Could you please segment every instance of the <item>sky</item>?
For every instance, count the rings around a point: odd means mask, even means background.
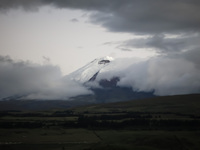
[[[95,23],[92,20],[94,14],[98,15],[94,10],[90,10],[70,7],[57,3],[51,3],[36,1],[1,1],[1,5],[0,18],[1,22],[0,27],[0,54],[4,56],[8,55],[15,60],[28,60],[33,62],[42,64],[48,60],[53,64],[60,66],[64,75],[70,73],[96,58],[103,57],[108,55],[114,57],[129,57],[127,56],[148,57],[154,55],[154,51],[147,51],[145,48],[138,50],[134,48],[128,48],[122,45],[123,42],[132,38],[136,38],[141,37],[128,32],[113,32],[103,26],[99,23]]]
[[[69,85],[61,85],[61,77],[70,73],[96,58],[110,56],[116,59],[123,58],[145,58],[138,70],[141,74],[137,76],[133,74],[128,76],[121,81],[120,85],[127,85],[131,83],[132,88],[141,90],[158,89],[158,95],[196,92],[200,92],[200,81],[199,77],[200,73],[200,2],[196,0],[109,0],[13,0],[0,0],[0,53],[1,71],[0,80],[1,84],[0,88],[5,89],[2,95],[10,95],[6,91],[10,90],[11,86],[14,94],[34,91],[39,87],[44,87],[39,84],[34,83],[37,76],[41,76],[41,81],[45,80],[43,86],[48,85],[51,89],[61,89]],[[141,85],[128,81],[145,81],[137,78],[142,76],[152,78]],[[183,92],[162,92],[174,89],[181,88],[184,84]],[[81,94],[91,92],[80,85],[78,86]],[[35,68],[36,75],[32,75],[30,68]],[[77,83],[71,83],[70,80],[65,82],[76,87]],[[43,91],[42,98],[48,96],[47,91]],[[58,94],[65,98],[66,90]],[[19,84],[23,84],[22,89],[16,89]],[[14,89],[12,81],[17,81],[16,86]],[[22,81],[21,77],[27,77],[27,80]],[[163,85],[167,85],[159,92]],[[27,90],[27,87],[31,87],[31,90]],[[18,71],[25,69],[21,73]],[[160,79],[158,83],[155,79]],[[162,69],[167,67],[168,70]],[[33,97],[37,97],[37,93]],[[176,83],[173,81],[180,81]],[[8,87],[6,90],[5,85]]]

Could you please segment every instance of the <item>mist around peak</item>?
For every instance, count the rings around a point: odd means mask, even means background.
[[[0,77],[0,99],[5,99],[11,97],[17,97],[21,99],[58,100],[67,100],[71,97],[74,97],[82,95],[92,95],[95,93],[90,89],[95,88],[104,88],[99,84],[103,80],[110,81],[114,78],[117,78],[116,85],[117,87],[126,88],[131,88],[135,92],[153,92],[153,94],[161,96],[166,95],[188,94],[195,93],[200,93],[200,69],[198,63],[198,61],[189,59],[190,55],[186,52],[183,57],[178,55],[176,57],[172,56],[159,56],[148,59],[128,58],[121,58],[113,59],[106,57],[108,59],[96,59],[74,72],[66,76],[63,76],[59,67],[51,64],[47,64],[41,65],[26,61],[16,61],[7,56],[0,56],[0,68],[1,72]]]
[[[145,92],[154,91],[154,94],[159,96],[164,95],[174,95],[181,94],[200,93],[200,70],[194,62],[187,60],[177,56],[176,58],[174,57],[158,56],[160,57],[154,57],[150,59],[146,60],[127,59],[126,58],[122,59],[117,59],[111,63],[113,64],[104,68],[103,68],[97,77],[97,81],[104,79],[110,80],[114,77],[119,77],[120,79],[116,86],[125,87],[131,87],[133,91],[141,91]]]

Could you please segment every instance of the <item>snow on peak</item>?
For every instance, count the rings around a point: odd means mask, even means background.
[[[104,68],[110,64],[110,62],[114,60],[112,57],[107,56],[105,57],[99,58],[94,60],[83,67],[68,75],[67,77],[68,77],[72,80],[78,81],[79,82],[84,83],[90,80],[93,76],[99,72]]]
[[[112,61],[115,59],[109,56],[107,56],[102,59]]]

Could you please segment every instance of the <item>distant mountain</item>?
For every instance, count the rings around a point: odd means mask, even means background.
[[[115,74],[113,74],[113,72],[117,72],[119,71],[115,69],[118,67],[114,66],[117,64],[111,62],[114,60],[112,57],[107,56],[102,58],[96,59],[89,63],[83,67],[66,76],[65,78],[70,78],[70,79],[80,83],[87,87],[94,92],[94,101],[98,103],[102,103],[113,102],[123,101],[146,98],[153,97],[154,97],[153,91],[149,92],[137,91],[133,91],[131,87],[124,87],[118,86],[118,82],[120,81],[120,77]],[[102,72],[103,73],[105,72],[109,73],[110,79],[101,77]]]

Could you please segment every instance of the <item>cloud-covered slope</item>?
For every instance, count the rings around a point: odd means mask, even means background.
[[[46,100],[59,99],[66,100],[70,97],[87,94],[92,94],[92,92],[82,85],[74,81],[70,80],[66,78],[64,79],[58,66],[54,66],[50,64],[44,65],[35,64],[30,62],[20,61],[15,61],[8,57],[0,56],[0,72],[1,70],[0,77],[0,100],[9,97],[13,97],[11,98],[17,97],[21,99],[40,99]]]
[[[111,81],[117,77],[118,79],[115,84],[119,87],[127,87],[131,88],[135,92],[150,92],[154,91],[154,95],[174,95],[179,94],[200,93],[200,71],[198,66],[192,61],[183,58],[178,56],[176,57],[170,56],[172,57],[166,56],[154,57],[150,59],[146,60],[141,60],[134,58],[122,58],[113,60],[106,64],[98,64],[102,59],[97,59],[77,71],[76,71],[69,76],[71,79],[77,81],[81,83],[85,83],[86,86],[100,88],[102,87],[102,80]],[[106,58],[103,59],[108,60]]]

